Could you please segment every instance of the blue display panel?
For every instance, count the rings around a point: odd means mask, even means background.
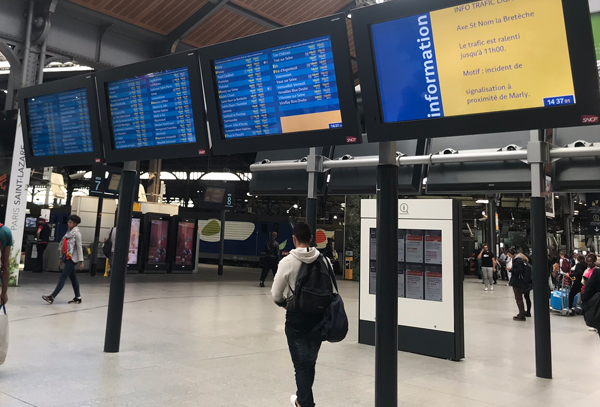
[[[115,149],[122,149],[191,143],[196,142],[196,138],[190,93],[189,76],[187,67],[171,69],[117,81],[109,82],[107,85]]]
[[[331,39],[328,35],[317,38],[214,61],[214,74],[216,79],[220,105],[220,115],[223,135],[226,139],[326,129],[333,128],[337,129],[342,128],[342,122],[332,49]]]
[[[85,88],[81,88],[26,99],[32,145],[33,156],[38,157],[93,152],[93,146],[88,103],[87,98],[87,92]]]

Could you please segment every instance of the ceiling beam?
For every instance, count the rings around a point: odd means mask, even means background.
[[[177,47],[181,41],[207,20],[222,7],[226,5],[230,0],[212,0],[209,1],[191,16],[167,35],[165,42],[166,53],[175,53]]]
[[[264,26],[270,29],[274,29],[283,27],[283,25],[269,19],[251,11],[245,8],[234,3],[230,2],[226,4],[225,3],[224,8],[235,13],[252,21],[259,24]]]
[[[342,12],[346,13],[357,7],[357,5],[355,0],[353,0],[338,10],[337,13],[342,13]]]

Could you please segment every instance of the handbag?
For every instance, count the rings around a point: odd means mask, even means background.
[[[109,258],[112,254],[112,245],[113,247],[112,240],[112,235],[114,228],[111,228],[108,239],[104,242],[103,251],[104,256],[107,258]]]
[[[5,304],[0,305],[0,366],[5,362],[8,349],[9,338],[8,319],[6,312]]]

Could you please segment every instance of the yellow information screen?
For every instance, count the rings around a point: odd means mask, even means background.
[[[486,0],[376,24],[371,27],[377,70],[382,110],[385,122],[396,122],[504,111],[575,104],[575,93],[562,4],[562,0]]]

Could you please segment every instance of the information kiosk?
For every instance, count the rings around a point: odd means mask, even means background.
[[[460,256],[454,255],[461,250],[462,231],[459,201],[437,199],[433,200],[399,200],[397,269],[398,273],[398,350],[454,360],[464,359],[464,318],[462,262]],[[375,345],[375,301],[377,274],[376,200],[361,200],[360,306],[359,311],[359,343]]]
[[[84,75],[63,80],[51,82],[19,90],[19,102],[22,121],[26,162],[29,168],[62,165],[89,165],[100,163],[103,157],[100,136],[100,125],[94,75]]]
[[[308,22],[204,48],[199,50],[207,103],[207,111],[214,153],[226,154],[353,143],[359,143],[361,139],[359,131],[346,23],[344,13]]]

